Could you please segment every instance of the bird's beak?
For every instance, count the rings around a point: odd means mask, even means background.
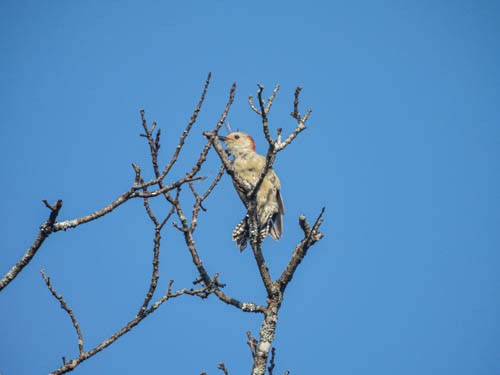
[[[228,139],[228,137],[224,136],[218,135],[218,139],[223,142],[227,141]]]

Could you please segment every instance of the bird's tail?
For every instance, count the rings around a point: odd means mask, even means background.
[[[240,246],[240,253],[246,248],[249,238],[249,231],[248,216],[245,216],[237,225],[234,229],[232,233],[232,240],[236,242],[237,246]],[[265,225],[262,225],[259,231],[259,242],[262,243],[268,234],[274,239],[278,239],[281,234],[281,217],[279,216],[278,220],[274,221],[270,219],[265,221]]]
[[[249,235],[248,232],[248,224],[247,220],[248,216],[247,216],[241,220],[234,229],[232,233],[232,240],[236,242],[237,246],[241,247],[240,248],[240,252],[241,252],[246,248]]]

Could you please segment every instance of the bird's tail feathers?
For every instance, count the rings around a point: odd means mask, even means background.
[[[247,245],[248,235],[248,229],[247,216],[241,220],[234,229],[232,233],[232,240],[236,242],[236,245],[240,247],[240,252],[241,252],[245,249]]]
[[[276,213],[267,220],[265,220],[259,231],[259,239],[262,243],[269,234],[274,240],[278,240],[281,236],[283,227],[282,216],[280,213]],[[240,247],[240,253],[247,247],[249,237],[249,233],[248,216],[245,216],[237,225],[232,232],[232,240],[236,242],[236,245]]]

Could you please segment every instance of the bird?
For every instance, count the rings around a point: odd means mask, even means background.
[[[277,240],[282,236],[283,230],[283,217],[285,210],[281,190],[280,180],[273,169],[271,167],[264,178],[256,195],[257,213],[260,241],[263,241],[268,235]],[[226,146],[229,152],[233,157],[232,165],[235,173],[243,180],[250,184],[251,186],[255,186],[266,164],[266,158],[255,151],[255,143],[252,137],[244,132],[239,131],[233,132],[226,136],[217,136]],[[248,214],[235,228],[232,233],[232,239],[240,247],[240,251],[243,251],[247,244],[249,237]],[[234,183],[237,190],[241,192],[241,188]]]

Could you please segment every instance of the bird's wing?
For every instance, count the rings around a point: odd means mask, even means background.
[[[284,215],[285,213],[285,209],[282,196],[281,194],[281,190],[279,189],[277,189],[276,195],[278,207],[278,211],[280,215]]]
[[[276,194],[276,198],[278,206],[278,212],[275,213],[272,218],[272,221],[269,233],[273,239],[278,240],[281,236],[283,232],[283,216],[285,212],[283,201],[281,194],[280,189],[277,189]]]

